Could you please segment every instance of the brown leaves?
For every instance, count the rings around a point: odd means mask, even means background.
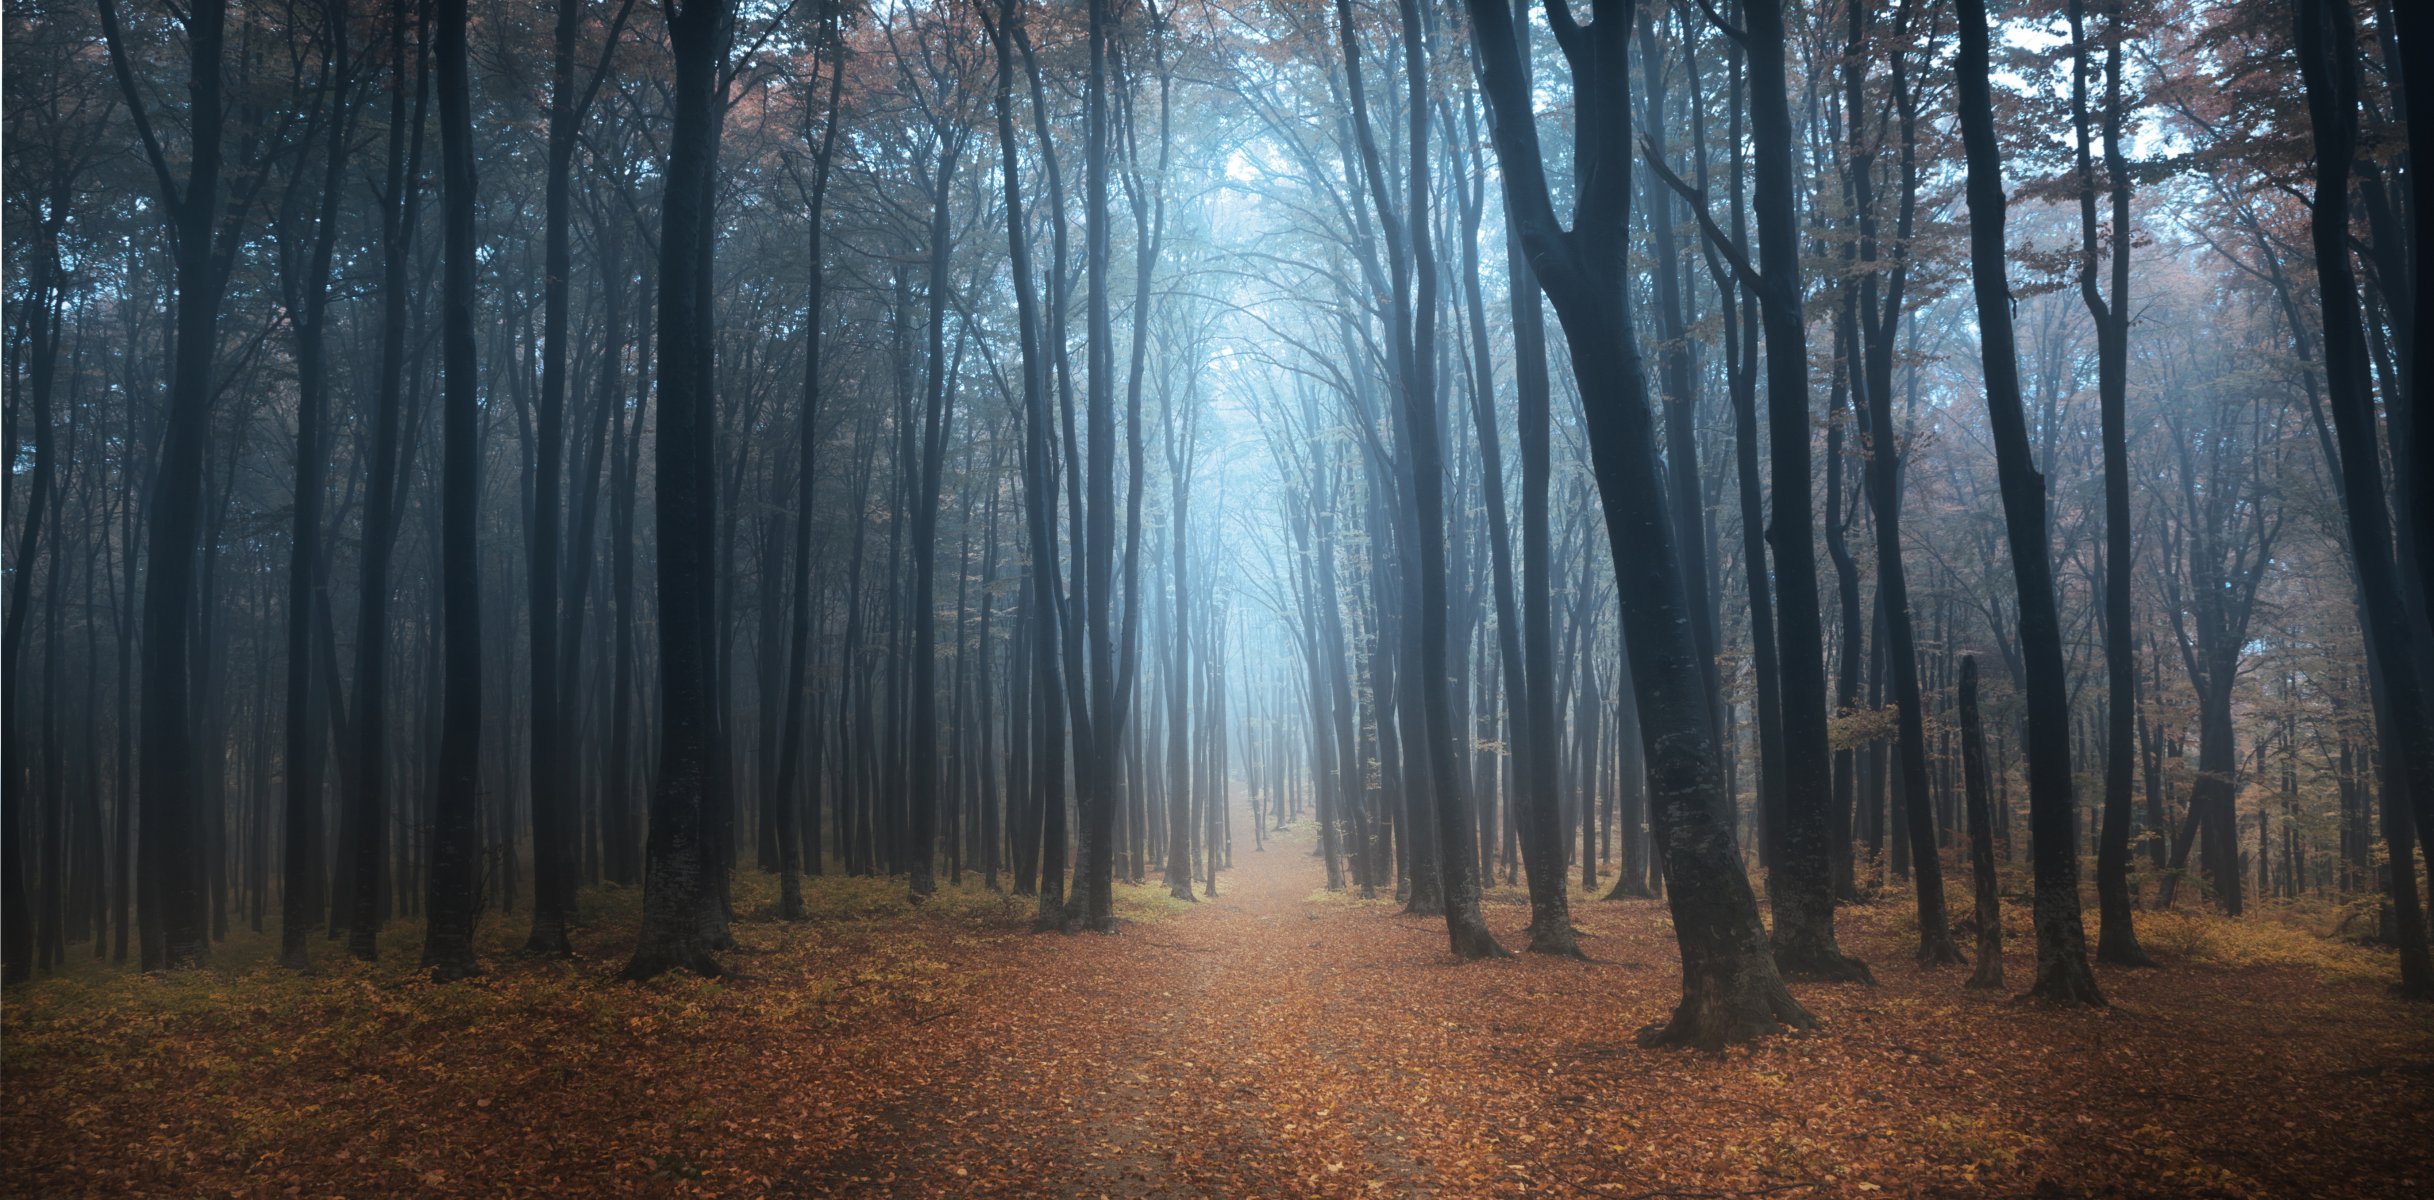
[[[1907,967],[1907,906],[1893,901],[1844,910],[1844,944],[1877,965],[1885,986],[1800,988],[1824,1027],[1712,1057],[1634,1048],[1629,1030],[1664,1013],[1679,986],[1662,904],[1579,899],[1575,912],[1598,959],[1451,963],[1440,924],[1380,904],[1314,903],[1315,864],[1290,841],[1240,856],[1226,897],[1186,909],[1151,908],[1162,889],[1128,890],[1128,928],[1116,937],[1028,934],[1021,911],[973,888],[909,909],[895,881],[810,880],[817,921],[739,923],[741,979],[622,985],[608,977],[630,927],[614,908],[595,914],[574,967],[490,952],[483,982],[438,988],[394,968],[330,965],[314,978],[245,968],[172,979],[101,976],[39,984],[8,996],[1,1125],[10,1194],[631,1196],[906,1195],[1499,1196],[1557,1192],[1604,1197],[2028,1193],[2049,1182],[2074,1192],[2394,1195],[2434,1175],[2434,1118],[2416,1100],[2434,1053],[2434,1029],[2335,951],[2322,964],[2264,933],[2190,916],[2159,941],[2184,956],[2162,972],[2107,974],[2115,1015],[2055,1013],[1962,991],[1960,973]],[[1496,892],[1488,916],[1505,933],[1527,920],[1518,893]],[[740,880],[744,913],[767,881]]]

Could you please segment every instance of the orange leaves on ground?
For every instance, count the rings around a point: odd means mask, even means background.
[[[2156,924],[2181,957],[2163,972],[2106,973],[2111,1013],[2051,1012],[1961,990],[1965,973],[1910,968],[1907,905],[1894,901],[1844,910],[1844,945],[1871,961],[1885,985],[1798,988],[1824,1026],[1712,1057],[1635,1048],[1631,1032],[1667,1011],[1679,982],[1662,905],[1580,899],[1574,908],[1594,961],[1451,962],[1440,921],[1311,894],[1317,867],[1298,838],[1238,855],[1223,898],[1183,907],[1156,886],[1124,890],[1129,923],[1117,937],[1028,934],[1028,906],[967,887],[910,907],[897,880],[811,880],[812,922],[766,920],[766,880],[742,880],[731,977],[625,986],[612,978],[630,931],[630,895],[595,895],[576,964],[519,960],[500,928],[482,980],[434,987],[404,968],[333,964],[305,979],[264,967],[169,978],[94,975],[38,984],[8,996],[1,1124],[9,1194],[312,1196],[1485,1196],[1554,1193],[1603,1197],[2066,1194],[2397,1195],[2434,1180],[2434,1114],[2422,1102],[2434,1058],[2434,1020],[2393,1000],[2350,956],[2188,915]],[[1518,893],[1495,893],[1490,922],[1509,935],[1527,920]]]

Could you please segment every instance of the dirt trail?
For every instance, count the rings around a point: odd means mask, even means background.
[[[1320,875],[1306,839],[1276,840],[1253,851],[1248,828],[1239,830],[1235,866],[1219,875],[1220,895],[1158,920],[1127,924],[1117,935],[1048,940],[1037,952],[1063,965],[1041,978],[1019,967],[992,981],[985,1014],[964,1014],[996,1033],[936,1064],[871,1122],[853,1151],[787,1181],[810,1192],[884,1191],[912,1196],[937,1188],[1036,1190],[1058,1195],[1124,1197],[1205,1194],[1204,1189],[1275,1195],[1299,1193],[1309,1176],[1343,1172],[1347,1163],[1314,1160],[1296,1136],[1313,1120],[1299,1081],[1329,1071],[1320,1046],[1326,996],[1340,996],[1342,967],[1311,967],[1335,959],[1328,942],[1349,930],[1323,918],[1335,904],[1310,899]]]

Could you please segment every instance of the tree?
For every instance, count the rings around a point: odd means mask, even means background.
[[[296,474],[288,591],[286,739],[287,781],[281,935],[281,965],[301,969],[308,965],[308,936],[323,910],[322,751],[328,731],[313,703],[319,606],[326,583],[321,559],[323,491],[326,485],[327,323],[330,275],[353,126],[354,63],[348,45],[348,17],[342,5],[329,2],[322,12],[323,74],[313,118],[323,133],[321,173],[309,225],[305,224],[302,162],[288,190],[277,239],[283,302],[290,315],[298,376]]]
[[[2137,696],[2131,599],[2133,540],[2127,457],[2127,394],[2132,181],[2123,152],[2123,30],[2119,0],[2108,5],[2104,105],[2100,119],[2106,182],[2110,195],[2110,297],[2098,279],[2099,231],[2088,103],[2091,54],[2084,20],[2085,0],[2072,0],[2069,11],[2073,41],[2072,96],[2082,237],[2079,288],[2098,333],[2100,406],[2106,536],[2103,617],[2107,671],[2104,787],[2097,876],[2100,919],[2097,961],[2118,965],[2155,966],[2136,940],[2128,869]]]
[[[422,963],[441,982],[478,974],[472,941],[479,905],[480,872],[478,823],[481,805],[482,659],[478,545],[479,404],[475,331],[475,179],[466,0],[434,0],[435,51],[442,149],[442,257],[441,338],[443,362],[440,574],[443,653],[440,741],[433,802],[426,934]]]
[[[1651,1042],[1713,1047],[1815,1021],[1786,990],[1775,967],[1748,883],[1739,866],[1715,745],[1705,719],[1708,700],[1690,629],[1650,410],[1625,294],[1624,235],[1629,226],[1631,141],[1627,67],[1632,7],[1617,0],[1592,0],[1592,22],[1577,26],[1563,5],[1549,5],[1549,18],[1572,75],[1574,107],[1592,122],[1579,143],[1573,228],[1566,230],[1555,217],[1510,6],[1500,0],[1469,0],[1481,82],[1504,180],[1505,200],[1539,282],[1562,322],[1583,397],[1593,468],[1606,516],[1647,764],[1651,809],[1684,969],[1684,998],[1670,1021],[1643,1034]]]
[[[722,748],[710,697],[713,636],[715,489],[711,466],[713,420],[711,275],[712,213],[722,119],[720,97],[734,14],[733,0],[687,0],[666,8],[676,78],[660,236],[659,419],[655,463],[661,726],[658,775],[650,800],[643,923],[636,951],[624,970],[626,979],[645,980],[677,967],[713,977],[721,970],[711,955],[720,919],[710,824],[713,806],[722,802]]]
[[[1786,975],[1796,978],[1873,980],[1863,963],[1842,953],[1833,934],[1834,895],[1829,860],[1831,762],[1826,720],[1822,622],[1817,579],[1813,514],[1807,346],[1794,203],[1791,120],[1786,89],[1785,36],[1782,0],[1752,0],[1745,8],[1744,42],[1749,52],[1755,205],[1758,242],[1756,290],[1766,342],[1769,454],[1773,492],[1767,538],[1775,566],[1782,735],[1785,759],[1785,823],[1770,887],[1774,901],[1773,950]]]
[[[575,75],[577,41],[585,5],[582,0],[559,0],[553,27],[544,209],[543,328],[527,594],[529,613],[531,812],[534,852],[533,924],[524,949],[550,958],[571,956],[566,929],[575,912],[575,849],[565,785],[571,769],[563,724],[559,669],[566,652],[561,637],[561,499],[565,443],[564,420],[568,362],[572,352],[569,324],[572,265],[573,164],[581,123],[604,78],[634,0],[623,0],[608,28],[599,62],[580,86]]]
[[[204,860],[192,853],[204,833],[195,811],[196,755],[187,675],[203,489],[203,464],[218,353],[220,308],[243,223],[241,199],[236,212],[222,212],[227,108],[223,70],[227,23],[227,0],[196,0],[183,15],[187,41],[187,161],[182,182],[172,166],[138,81],[114,0],[100,0],[100,19],[114,74],[153,176],[159,213],[172,243],[175,302],[173,359],[169,365],[167,412],[149,504],[143,608],[140,792],[144,808],[138,853],[153,912],[140,922],[146,967],[202,966],[209,958]]]
[[[1365,85],[1349,0],[1337,0],[1337,15],[1363,171],[1388,249],[1393,284],[1389,331],[1401,404],[1398,431],[1412,490],[1412,598],[1416,603],[1417,683],[1422,747],[1417,758],[1427,773],[1437,851],[1435,863],[1452,950],[1459,958],[1472,959],[1504,955],[1481,919],[1475,837],[1447,691],[1447,600],[1443,453],[1435,397],[1437,274],[1429,210],[1429,122],[1425,40],[1416,0],[1401,0],[1409,102],[1407,214],[1397,215],[1369,119]]]
[[[1966,197],[1970,216],[1970,259],[1988,409],[2019,604],[2019,640],[2027,687],[2027,750],[2037,943],[2037,979],[2029,994],[2053,1005],[2104,1005],[2088,965],[2080,906],[2070,758],[2068,694],[2047,538],[2045,484],[2032,458],[2021,398],[2004,243],[2005,200],[1988,77],[1988,30],[1984,0],[1958,0],[1957,97],[1967,165]]]
[[[376,198],[381,222],[379,374],[372,406],[358,595],[351,789],[340,821],[340,879],[352,881],[351,893],[333,911],[333,934],[343,918],[352,956],[369,962],[377,956],[377,936],[387,911],[388,661],[393,633],[387,618],[392,595],[391,561],[403,513],[399,498],[402,412],[408,357],[407,332],[412,282],[410,257],[419,206],[420,165],[428,75],[422,22],[417,22],[415,65],[409,70],[407,54],[408,7],[404,0],[392,0],[388,10],[388,46],[392,72],[383,184]]]
[[[2434,836],[2434,726],[2430,726],[2413,649],[2420,617],[2408,612],[2390,548],[2392,527],[2386,500],[2355,273],[2348,256],[2350,163],[2358,144],[2355,32],[2348,6],[2324,0],[2299,0],[2294,4],[2295,42],[2315,144],[2315,188],[2310,227],[2318,275],[2327,395],[2338,450],[2340,485],[2369,658],[2383,660],[2379,729],[2399,742],[2384,749],[2400,769],[2392,776],[2405,787],[2420,840]],[[2434,993],[2434,981],[2419,980],[2406,990],[2420,998]],[[2407,858],[2406,839],[2394,839],[2391,850],[2396,861]]]
[[[949,362],[944,341],[953,227],[950,218],[955,173],[969,130],[953,109],[961,83],[953,47],[933,48],[932,37],[953,32],[916,27],[912,35],[922,43],[915,52],[927,76],[917,82],[905,52],[896,48],[898,71],[919,106],[927,126],[927,142],[914,163],[915,178],[929,201],[926,298],[926,372],[909,496],[911,528],[910,769],[910,890],[916,899],[932,894],[939,784],[935,598],[937,523],[947,430],[952,420]]]
[[[1968,987],[1999,990],[2003,986],[2000,896],[1993,842],[1989,776],[1979,704],[1976,656],[1964,656],[1960,670],[1957,703],[1961,728],[1964,786],[1968,816],[1975,909],[1972,918],[1977,930],[1978,961]]]
[[[828,87],[812,158],[807,214],[804,383],[799,423],[797,510],[793,517],[792,588],[795,600],[791,613],[785,691],[785,731],[776,783],[781,862],[780,918],[797,919],[803,915],[799,875],[806,858],[814,875],[820,872],[817,804],[809,808],[810,854],[805,854],[797,789],[806,743],[815,751],[810,775],[819,774],[816,753],[820,737],[816,707],[807,718],[807,676],[811,651],[813,599],[811,573],[812,543],[823,388],[822,338],[826,293],[824,226],[828,190],[837,144],[844,73],[838,4],[831,2],[822,5],[820,31],[813,50],[828,55]],[[807,108],[804,131],[809,138],[811,125]]]

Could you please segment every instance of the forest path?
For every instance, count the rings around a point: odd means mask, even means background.
[[[1343,1047],[1329,1032],[1329,1012],[1346,996],[1347,946],[1330,944],[1358,930],[1324,918],[1342,902],[1313,896],[1324,877],[1306,834],[1272,834],[1259,850],[1246,824],[1235,832],[1234,865],[1220,873],[1219,894],[1152,921],[1126,922],[1116,935],[1047,940],[1038,949],[1056,968],[1008,971],[985,986],[987,1013],[965,1011],[950,1019],[983,1036],[927,1058],[921,1076],[862,1129],[853,1150],[792,1181],[811,1192],[908,1194],[998,1189],[1080,1197],[1304,1194],[1333,1174],[1409,1177],[1417,1165],[1393,1149],[1398,1138],[1386,1124],[1364,1120],[1348,1085],[1331,1110],[1327,1083],[1357,1079],[1328,1065]],[[1341,1126],[1336,1136],[1312,1138],[1322,1123]]]

